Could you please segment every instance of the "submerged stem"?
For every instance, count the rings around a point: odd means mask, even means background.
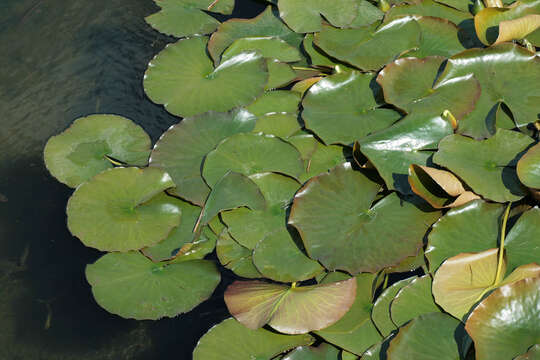
[[[506,230],[507,223],[509,215],[510,208],[511,206],[511,202],[509,202],[506,208],[504,215],[501,231],[501,240],[499,249],[498,260],[497,270],[494,285],[498,285],[500,283],[502,274],[502,267],[504,259],[503,257],[504,255],[504,246]]]

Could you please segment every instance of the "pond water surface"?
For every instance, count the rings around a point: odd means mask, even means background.
[[[161,133],[179,120],[145,97],[142,86],[142,77],[149,60],[172,39],[157,33],[144,22],[144,17],[158,10],[151,0],[0,0],[0,360],[135,359],[189,359],[197,341],[212,325],[229,316],[221,296],[231,277],[227,272],[213,297],[190,313],[175,318],[156,321],[140,321],[126,320],[108,313],[96,304],[84,276],[85,265],[94,262],[101,254],[82,245],[66,228],[65,205],[72,191],[48,175],[42,160],[42,150],[48,138],[64,130],[75,118],[94,113],[114,113],[130,118],[143,127],[155,142]],[[264,9],[265,4],[246,0],[237,0],[234,17],[252,17]]]

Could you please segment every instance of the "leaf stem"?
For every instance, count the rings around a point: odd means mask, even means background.
[[[318,69],[313,68],[297,66],[292,66],[293,70],[298,70],[311,71],[315,71]]]
[[[504,254],[504,250],[507,221],[508,221],[509,213],[511,206],[511,202],[509,202],[506,208],[502,224],[501,233],[501,238],[498,257],[498,262],[494,285],[498,285],[500,283],[502,274],[502,267],[504,259],[503,258]]]
[[[212,2],[207,8],[208,11],[212,11],[211,10],[219,1],[220,0],[216,0]]]

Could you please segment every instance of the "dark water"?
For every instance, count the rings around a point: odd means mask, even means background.
[[[62,131],[76,118],[92,113],[115,113],[131,118],[148,132],[154,141],[172,124],[179,120],[146,98],[142,88],[143,73],[149,60],[172,39],[153,31],[142,19],[157,10],[152,0],[0,0],[0,360],[129,359],[189,359],[199,337],[214,324],[228,315],[221,296],[227,281],[222,282],[212,299],[202,304],[192,312],[175,318],[152,322],[126,320],[107,313],[96,304],[84,277],[85,264],[96,261],[100,253],[85,247],[66,230],[65,206],[71,191],[48,175],[42,160],[42,150],[49,137]],[[265,4],[246,0],[237,0],[234,17],[252,17],[265,8]]]

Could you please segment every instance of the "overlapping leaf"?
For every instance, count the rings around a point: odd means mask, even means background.
[[[321,16],[333,25],[337,27],[344,27],[350,24],[355,20],[358,10],[357,0],[339,0],[330,2],[325,0],[278,0],[278,6],[281,17],[291,29],[298,33],[309,33],[316,32],[321,30],[323,18]]]
[[[540,189],[540,144],[536,144],[527,151],[517,163],[517,173],[520,181],[526,186],[531,188]]]
[[[432,280],[430,275],[425,275],[413,280],[401,289],[399,291],[394,298],[391,304],[390,311],[392,321],[399,327],[405,324],[409,321],[421,315],[440,311],[433,298],[432,293]]]
[[[217,256],[221,264],[235,273],[236,275],[247,278],[259,278],[263,276],[254,266],[252,258],[252,251],[236,242],[229,234],[225,228],[219,235],[217,240],[216,251]]]

